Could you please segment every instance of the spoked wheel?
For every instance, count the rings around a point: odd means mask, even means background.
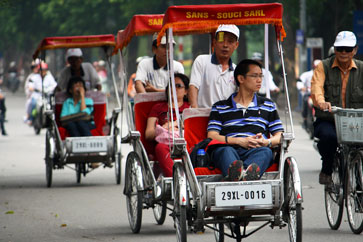
[[[348,166],[346,189],[346,200],[348,221],[351,229],[355,234],[360,234],[363,230],[363,170],[363,154],[359,152],[353,159]]]
[[[140,171],[141,167],[140,166],[140,159],[136,152],[130,152],[128,156],[126,161],[125,180],[125,187],[126,201],[128,216],[130,226],[133,233],[137,233],[140,231],[142,218],[143,195],[143,191],[139,191],[137,183],[138,179],[142,179],[138,176],[142,175]]]
[[[174,198],[174,224],[176,229],[177,241],[180,242],[187,242],[187,216],[186,205],[181,204],[183,201],[187,201],[186,193],[186,178],[183,167],[180,163],[175,163],[174,166],[173,178]]]
[[[158,225],[162,225],[164,222],[166,217],[166,213],[167,207],[166,201],[160,201],[162,202],[158,203],[155,204],[153,209],[154,217]]]
[[[342,176],[343,178],[343,171],[340,169],[341,165],[341,157],[337,153],[334,158],[332,178],[333,184],[325,186],[325,203],[326,213],[329,225],[333,230],[337,230],[340,226],[342,218],[343,210],[344,206],[343,183]]]
[[[46,177],[47,187],[51,187],[52,183],[53,164],[53,158],[51,158],[51,151],[52,153],[51,144],[52,140],[53,142],[53,137],[51,137],[50,132],[51,131],[47,131],[46,134],[46,141],[45,139],[46,146],[45,157],[46,173]]]
[[[297,195],[295,192],[293,177],[290,168],[288,164],[285,164],[284,181],[285,208],[286,215],[290,240],[290,242],[302,242],[302,211],[301,204],[297,204]]]
[[[214,228],[215,228],[214,232],[215,240],[217,242],[224,242],[224,224],[222,223],[216,223],[218,224],[214,224]]]

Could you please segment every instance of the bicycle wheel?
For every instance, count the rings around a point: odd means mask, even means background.
[[[120,142],[121,142],[118,137],[119,135],[119,130],[120,129],[116,128],[114,134],[114,140],[115,152],[114,157],[115,167],[115,171],[116,183],[119,185],[121,182],[121,159]]]
[[[136,152],[130,152],[127,157],[125,174],[126,174],[125,180],[126,192],[126,201],[128,217],[130,227],[133,233],[139,233],[141,227],[142,215],[143,195],[143,191],[139,191],[138,188],[137,182],[139,178],[138,176],[139,174],[138,169],[140,169],[139,164],[140,166],[140,161],[139,157]]]
[[[46,174],[46,177],[47,187],[51,187],[52,183],[53,164],[53,158],[51,158],[51,151],[52,153],[51,146],[51,142],[53,141],[53,137],[51,137],[50,133],[51,132],[47,130],[46,134],[45,143],[46,148],[45,153]]]
[[[75,164],[76,176],[76,180],[79,185],[81,182],[81,176],[83,172],[83,166],[86,166],[82,163],[77,163]]]
[[[174,222],[176,229],[177,241],[180,242],[186,242],[187,240],[187,231],[186,210],[186,206],[181,204],[180,201],[181,201],[188,198],[181,198],[181,194],[186,194],[186,191],[183,189],[186,189],[185,183],[186,179],[184,171],[182,165],[178,163],[175,163],[174,166],[173,178],[174,198]]]
[[[356,156],[350,161],[349,161],[346,179],[346,201],[347,213],[349,225],[352,231],[356,234],[360,234],[363,230],[363,175],[362,177],[363,169],[363,154],[359,151]]]
[[[159,203],[154,204],[154,205],[153,211],[154,217],[158,225],[162,225],[164,222],[166,217],[166,213],[167,207],[166,201],[162,201]]]
[[[293,176],[287,161],[285,165],[284,180],[284,186],[285,206],[285,210],[288,226],[290,242],[302,242],[302,211],[301,204],[297,203],[297,196],[295,192]]]
[[[327,218],[329,225],[333,230],[337,230],[340,226],[342,218],[344,203],[343,204],[344,199],[343,190],[343,183],[342,176],[343,172],[340,167],[341,167],[341,163],[343,158],[337,153],[334,158],[332,178],[333,184],[329,185],[330,186],[325,186],[325,205]]]
[[[214,232],[215,240],[217,242],[224,242],[224,224],[222,223],[216,223],[215,225],[214,223],[214,228],[215,228]]]

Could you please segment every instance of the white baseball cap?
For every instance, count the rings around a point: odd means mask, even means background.
[[[254,60],[263,60],[262,55],[262,53],[258,52],[253,52],[251,59]]]
[[[237,38],[238,41],[240,32],[237,26],[235,25],[219,25],[218,29],[216,31],[216,36],[218,32],[228,32],[234,34]]]
[[[349,31],[342,31],[337,34],[339,35],[337,35],[334,43],[334,47],[355,47],[356,45],[356,37],[354,33]]]
[[[168,43],[166,41],[166,36],[164,35],[161,39],[160,44],[166,45],[164,44]],[[155,33],[153,36],[153,41],[157,40],[158,34],[159,33]],[[172,41],[175,46],[176,43],[174,40],[174,39],[173,37]]]
[[[66,59],[68,59],[68,58],[73,56],[76,57],[82,57],[82,52],[80,48],[70,48],[72,49],[68,49],[66,53]]]

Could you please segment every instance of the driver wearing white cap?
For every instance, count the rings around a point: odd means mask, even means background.
[[[87,62],[83,62],[83,55],[81,49],[77,48],[72,48],[67,50],[66,55],[66,59],[70,66],[66,66],[60,73],[58,79],[58,84],[57,89],[62,91],[66,90],[68,81],[72,77],[77,76],[81,77],[86,82],[86,86],[87,90],[96,89],[101,91],[101,83],[98,75],[92,64]]]
[[[212,55],[199,55],[195,60],[192,67],[190,84],[188,98],[192,108],[201,107],[210,108],[215,102],[227,99],[232,93],[236,92],[237,88],[234,79],[234,70],[236,65],[232,62],[231,57],[233,53],[237,48],[239,44],[238,40],[239,38],[239,29],[234,25],[220,25],[217,29],[215,37],[213,40],[213,45],[215,50]]]
[[[315,68],[311,83],[311,92],[317,118],[314,124],[314,136],[319,138],[318,147],[322,162],[322,168],[319,177],[319,184],[329,184],[333,181],[331,177],[332,171],[332,163],[337,146],[337,138],[333,116],[331,113],[331,107],[334,106],[345,108],[363,108],[363,62],[353,58],[357,52],[357,43],[355,34],[349,31],[341,31],[336,37],[334,44],[334,55],[324,60]],[[322,110],[329,110],[329,112],[325,112]]]

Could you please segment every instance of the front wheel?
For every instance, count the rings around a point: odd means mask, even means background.
[[[118,152],[117,153],[115,156],[115,171],[116,183],[119,185],[121,182],[121,154],[122,153]]]
[[[167,207],[166,201],[161,201],[160,204],[158,203],[155,204],[153,210],[154,217],[158,225],[162,225],[164,222],[166,217],[166,213]]]
[[[188,193],[186,193],[186,178],[183,167],[180,163],[175,163],[174,166],[173,178],[174,198],[174,224],[176,228],[177,241],[180,242],[186,242],[187,240],[187,216],[186,205],[182,204],[182,201],[186,201],[188,197],[181,197]]]
[[[217,242],[224,242],[224,224],[222,223],[216,223],[218,224],[214,224],[214,230],[215,228],[214,232],[215,240]]]
[[[136,152],[130,152],[128,156],[126,161],[125,180],[125,189],[126,201],[128,216],[130,227],[133,233],[139,233],[141,226],[142,217],[143,195],[143,191],[138,191],[138,179],[142,179],[139,176],[141,172],[138,172],[138,169],[141,169],[140,159]]]
[[[285,207],[285,213],[288,225],[288,227],[290,242],[302,242],[302,211],[301,204],[297,203],[297,195],[295,192],[293,176],[291,169],[287,163],[285,164],[284,181],[284,185]]]
[[[46,173],[46,177],[47,187],[51,187],[52,183],[53,164],[53,159],[51,156],[52,149],[51,148],[51,142],[53,141],[53,137],[50,135],[50,131],[47,131],[46,134],[46,138],[45,142],[46,144],[45,157]]]
[[[339,153],[336,153],[333,164],[332,183],[331,185],[325,185],[325,205],[327,218],[329,225],[333,230],[337,230],[340,226],[342,219],[344,204],[343,186],[343,182],[342,178],[343,176],[343,172],[341,168],[343,160],[342,161],[343,157],[340,156]]]
[[[360,234],[363,230],[363,170],[363,154],[359,151],[354,158],[349,162],[348,167],[346,181],[347,181],[346,186],[346,200],[347,214],[349,225],[353,233]]]

